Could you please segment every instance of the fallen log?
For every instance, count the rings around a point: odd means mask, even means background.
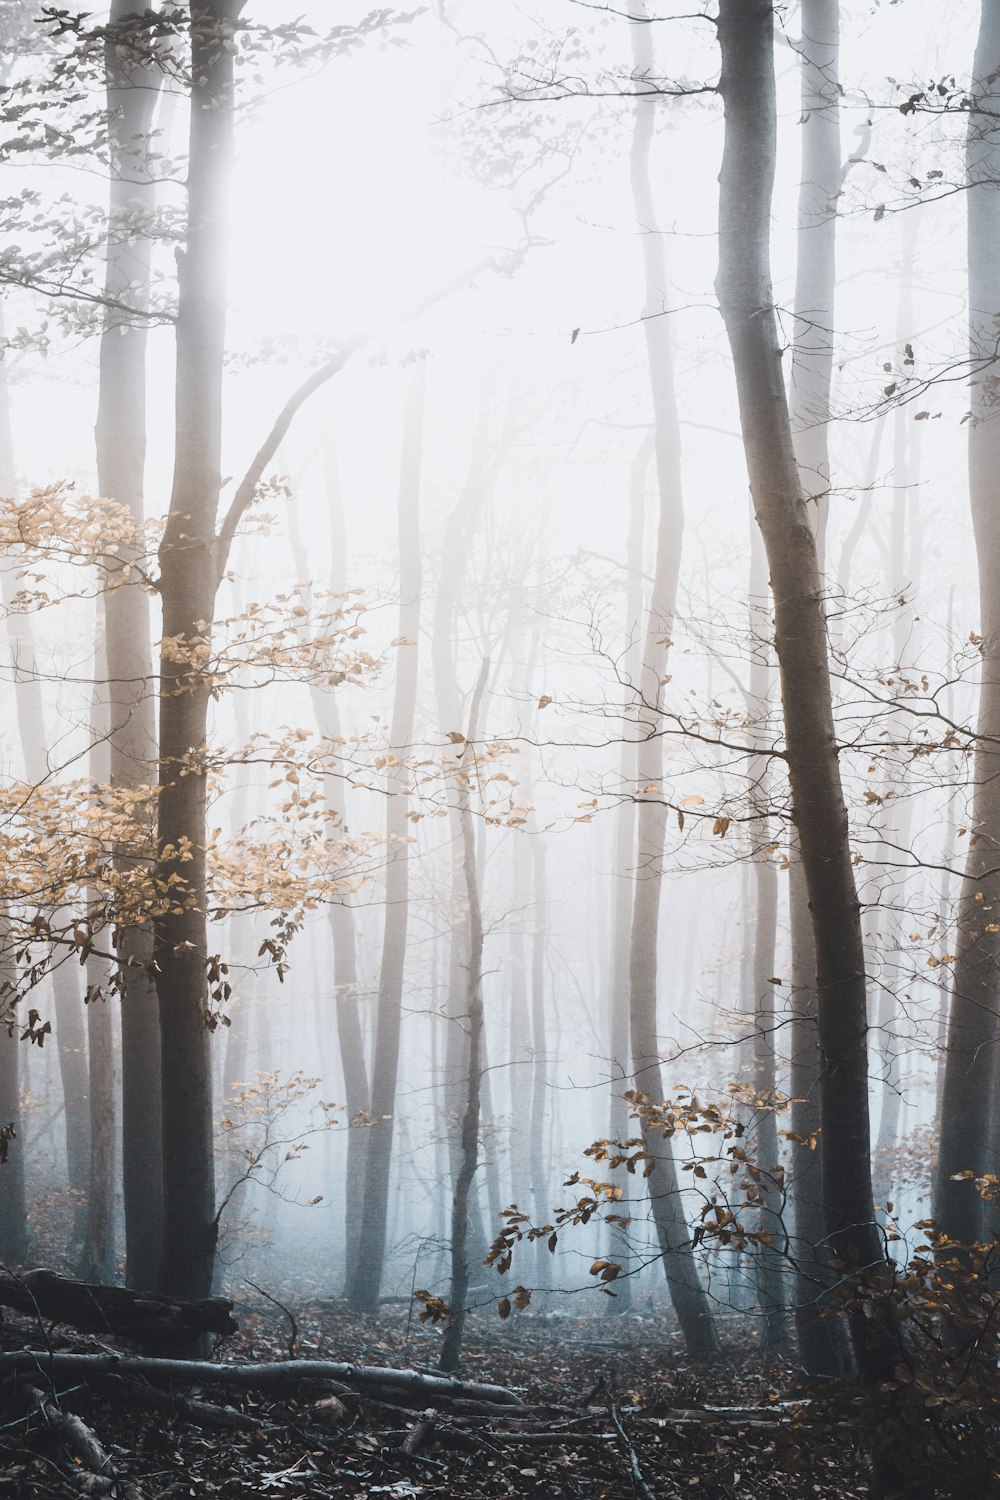
[[[282,1430],[273,1424],[230,1407],[172,1394],[138,1380],[124,1379],[116,1375],[105,1377],[103,1385],[121,1400],[134,1402],[139,1405],[166,1413],[173,1419],[204,1427],[221,1427],[251,1432],[265,1432]]]
[[[239,1332],[232,1314],[233,1302],[220,1296],[193,1302],[117,1287],[73,1280],[41,1268],[18,1275],[0,1272],[0,1304],[30,1317],[67,1324],[83,1331],[123,1337],[150,1347],[182,1345],[205,1333],[228,1334]]]
[[[92,1430],[75,1414],[61,1408],[47,1395],[36,1387],[26,1384],[25,1392],[47,1425],[63,1442],[72,1455],[92,1472],[113,1479],[114,1473],[110,1460]]]
[[[456,1377],[426,1374],[410,1369],[366,1366],[312,1359],[246,1364],[119,1355],[110,1352],[91,1354],[39,1349],[0,1352],[0,1372],[60,1372],[85,1378],[112,1374],[141,1377],[157,1381],[250,1388],[295,1384],[302,1381],[336,1382],[362,1389],[403,1391],[430,1397],[456,1396],[482,1400],[505,1407],[521,1407],[520,1396],[504,1387],[461,1380]]]

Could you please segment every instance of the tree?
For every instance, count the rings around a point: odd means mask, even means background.
[[[356,1299],[355,1289],[363,1258],[361,1227],[370,1118],[370,1083],[358,1001],[357,936],[351,898],[347,893],[329,906],[329,923],[333,949],[336,1022],[349,1128],[346,1157],[344,1296],[353,1303]],[[335,435],[328,429],[324,457],[331,532],[330,585],[334,595],[344,596],[347,589],[347,536],[336,466]],[[323,740],[336,744],[341,740],[340,714],[335,692],[325,691],[319,683],[310,684],[315,720]],[[335,776],[324,779],[324,795],[337,827],[347,830],[347,809],[342,780]],[[298,527],[294,506],[289,512],[289,539],[300,580],[310,577],[309,556]]]
[[[371,1111],[360,1234],[362,1249],[349,1295],[362,1311],[375,1314],[378,1307],[385,1253],[394,1117],[397,1108],[399,1059],[409,907],[410,824],[407,799],[410,777],[405,761],[412,745],[416,703],[421,584],[420,519],[419,506],[426,368],[421,359],[411,373],[404,420],[398,507],[400,595],[395,687],[386,768],[386,840],[388,851],[385,892],[385,918],[372,1073]]]
[[[470,802],[470,783],[474,773],[480,711],[489,671],[489,658],[484,658],[471,700],[468,728],[458,769],[458,803],[462,835],[462,854],[468,909],[469,945],[467,975],[466,1023],[468,1031],[466,1094],[459,1141],[460,1153],[452,1200],[450,1313],[445,1330],[439,1363],[441,1370],[452,1373],[458,1367],[465,1324],[467,1299],[471,1282],[470,1229],[470,1199],[479,1157],[481,1100],[483,1027],[482,974],[484,935],[475,843],[475,827]]]
[[[789,389],[790,416],[803,489],[814,509],[819,565],[823,572],[831,474],[829,448],[830,408],[834,352],[834,310],[836,279],[837,202],[843,186],[844,169],[841,162],[839,53],[840,45],[840,0],[803,0],[800,15],[800,38],[796,47],[800,60],[801,121],[801,157],[797,233],[794,334]]]
[[[774,673],[770,643],[770,603],[767,593],[766,565],[759,534],[752,537],[749,594],[752,640],[748,700],[758,753],[749,764],[755,894],[755,918],[752,967],[753,1005],[753,1089],[762,1107],[757,1112],[755,1135],[761,1199],[760,1231],[772,1242],[764,1244],[759,1293],[766,1347],[780,1346],[786,1337],[781,1249],[781,1170],[776,1111],[770,1105],[776,1094],[776,1042],[777,1026],[774,983],[778,903],[778,873],[773,859],[772,828],[769,804],[772,790],[768,724]]]
[[[85,997],[88,1046],[89,1165],[79,1274],[86,1281],[110,1284],[115,1278],[114,1160],[115,1156],[114,1039],[113,1012],[109,1002],[107,964],[92,953],[86,959],[87,992]],[[91,708],[91,777],[96,786],[106,785],[109,779],[107,761],[109,731],[107,705],[103,700],[108,673],[102,650],[102,624],[99,612],[94,686]]]
[[[191,9],[191,73],[186,245],[178,264],[174,475],[167,522],[159,552],[163,639],[160,651],[159,794],[154,878],[158,901],[152,958],[158,996],[162,1078],[163,1210],[159,1290],[197,1298],[210,1295],[216,1250],[212,1094],[206,1002],[206,736],[211,684],[198,662],[214,616],[220,573],[220,546],[216,530],[221,480],[222,394],[226,312],[226,212],[233,141],[234,39],[240,0],[194,0]]]
[[[809,900],[816,954],[824,1192],[831,1248],[842,1263],[860,1277],[878,1277],[885,1269],[884,1250],[875,1220],[870,1173],[866,980],[863,941],[835,727],[818,554],[793,448],[770,274],[770,216],[776,149],[773,18],[771,0],[723,0],[718,18],[722,65],[720,86],[725,108],[725,141],[720,181],[718,298],[732,354],[751,492],[769,564],[785,730],[785,751],[795,828]],[[892,1349],[883,1327],[854,1311],[851,1334],[859,1369],[867,1380],[885,1379],[892,1369]]]
[[[96,435],[98,482],[101,495],[116,499],[133,516],[137,538],[143,526],[146,441],[146,355],[152,240],[142,229],[156,198],[149,143],[163,72],[150,44],[152,14],[129,0],[113,0],[104,45],[108,110],[109,194],[105,324],[100,345],[100,380]],[[153,935],[149,924],[121,926],[116,945],[122,977],[122,1161],[127,1286],[153,1291],[158,1281],[162,1201],[161,1168],[160,1046],[156,989],[152,967]],[[155,777],[157,748],[148,590],[136,575],[137,547],[125,545],[111,566],[104,611],[108,689],[107,700],[110,785],[122,791],[140,793]],[[133,850],[119,849],[115,857],[124,874],[134,862],[136,848],[153,843],[153,828],[147,823],[132,841]]]
[[[958,945],[950,1007],[933,1214],[943,1231],[964,1244],[980,1238],[983,1208],[972,1183],[960,1177],[996,1169],[989,1152],[987,1116],[996,1089],[1000,947],[1000,793],[995,746],[1000,729],[1000,534],[996,490],[1000,441],[993,376],[983,372],[973,381],[968,442],[970,498],[978,564],[981,620],[981,671],[969,843],[958,913]],[[995,186],[1000,177],[1000,138],[995,125],[1000,95],[1000,3],[983,0],[974,61],[966,146],[969,290],[969,351],[972,370],[987,371],[996,351],[997,260],[1000,249],[1000,202]]]
[[[803,0],[797,49],[800,61],[801,139],[793,340],[789,390],[789,413],[801,487],[809,502],[820,573],[824,573],[831,474],[829,443],[834,344],[838,202],[843,183],[840,120],[840,0]],[[836,1345],[836,1322],[830,1314],[818,1317],[817,1297],[828,1277],[823,1264],[827,1228],[821,1187],[824,1143],[819,1113],[819,1058],[815,986],[816,960],[807,891],[798,848],[793,841],[788,865],[792,974],[790,1026],[792,1129],[801,1141],[814,1143],[814,1149],[797,1151],[793,1163],[795,1233],[802,1274],[796,1279],[796,1323],[799,1357],[807,1373],[830,1376],[841,1372],[842,1360]]]
[[[654,122],[653,99],[639,99],[630,156],[630,171],[636,215],[642,234],[645,285],[644,328],[654,414],[654,445],[659,503],[655,568],[646,622],[640,678],[642,735],[635,754],[638,783],[636,878],[633,899],[629,963],[632,1068],[635,1088],[657,1103],[665,1098],[657,1036],[657,960],[667,808],[662,792],[663,748],[660,708],[676,605],[683,526],[680,469],[680,441],[668,323],[663,314],[666,295],[666,265],[650,187],[649,158]],[[714,1355],[718,1345],[707,1295],[700,1283],[669,1140],[663,1139],[654,1149],[655,1168],[646,1178],[657,1237],[674,1305],[692,1355]],[[653,69],[650,30],[645,6],[632,6],[630,23],[634,77],[645,78]]]

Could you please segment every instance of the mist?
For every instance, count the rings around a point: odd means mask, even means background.
[[[0,1374],[8,1374],[18,1494],[77,1493],[74,1462],[105,1492],[152,1495],[186,1475],[180,1454],[145,1463],[133,1398],[196,1428],[265,1426],[289,1461],[207,1442],[194,1481],[317,1494],[704,1494],[938,1496],[995,1489],[998,1100],[1000,548],[996,503],[1000,6],[728,0],[709,6],[448,0],[410,11],[214,0],[154,11],[120,0],[82,16],[4,0],[0,294],[0,1008]],[[318,1362],[257,1410],[242,1390],[268,1362]],[[241,1386],[209,1415],[183,1395],[206,1360],[198,1386]],[[133,1391],[88,1383],[112,1350]]]

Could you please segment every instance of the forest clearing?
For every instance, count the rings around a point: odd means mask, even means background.
[[[117,0],[88,11],[0,1],[0,1496],[565,1497],[569,1500],[1000,1496],[1000,0],[621,0],[452,0],[370,9],[347,0],[193,0],[158,8]]]

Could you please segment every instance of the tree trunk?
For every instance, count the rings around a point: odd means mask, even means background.
[[[7,1157],[0,1164],[0,1263],[13,1269],[22,1266],[27,1259],[27,1209],[25,1187],[25,1147],[20,1096],[20,1040],[16,1028],[9,1034],[6,1024],[0,1024],[0,1130],[14,1132],[6,1141]],[[16,980],[16,966],[12,949],[4,932],[0,931],[0,982],[4,987],[3,1012],[7,1010],[7,992]]]
[[[156,989],[152,971],[153,937],[149,927],[131,926],[119,931],[117,949],[124,981],[121,1010],[123,1174],[127,1286],[150,1291],[157,1285],[162,1205],[160,1044]],[[147,34],[141,22],[145,12],[132,0],[112,0],[105,54],[110,136],[109,236],[106,265],[106,295],[142,311],[148,304],[152,244],[146,235],[125,233],[136,217],[152,209],[156,192],[148,169],[148,146],[161,83],[161,69],[141,61]],[[111,569],[105,608],[111,786],[124,792],[139,793],[155,780],[156,736],[149,598],[137,581],[125,582],[138,549],[125,543]],[[137,532],[144,522],[147,330],[142,320],[108,306],[100,351],[100,386],[96,435],[99,492],[129,509]],[[115,856],[118,869],[125,872],[153,846],[152,809],[137,814],[133,849],[119,848]]]
[[[833,369],[837,207],[844,172],[841,159],[839,62],[840,0],[801,0],[800,39],[796,46],[801,65],[801,153],[793,339],[789,400],[796,459],[817,540],[819,568],[823,572],[831,474],[829,456],[830,395]]]
[[[532,1205],[537,1224],[549,1221],[553,1207],[549,1194],[548,1161],[544,1141],[549,1063],[549,1053],[545,1009],[545,965],[547,938],[546,849],[543,832],[537,830],[531,837],[533,909],[533,924],[531,950],[531,1023],[532,1057],[530,1118],[530,1169]],[[551,1280],[551,1258],[543,1238],[535,1241],[535,1280],[538,1287],[547,1287]],[[526,780],[526,799],[530,805],[532,797]]]
[[[954,1179],[959,1173],[996,1170],[990,1160],[987,1119],[996,1090],[998,971],[1000,952],[1000,794],[996,745],[1000,731],[1000,513],[996,481],[1000,466],[1000,425],[995,394],[984,375],[996,353],[996,318],[1000,305],[997,265],[1000,260],[1000,142],[995,125],[1000,102],[1000,0],[983,0],[974,63],[967,140],[969,307],[969,353],[973,372],[969,434],[969,487],[979,573],[982,670],[968,851],[958,910],[957,951],[949,1021],[933,1214],[943,1231],[964,1244],[980,1239],[984,1226],[983,1205],[972,1182]],[[998,1219],[993,1206],[986,1216],[991,1227]]]
[[[81,1195],[86,1191],[89,1160],[87,1093],[87,1033],[76,962],[57,953],[51,976],[53,995],[54,1029],[64,1106],[64,1140],[68,1185]],[[43,698],[31,616],[12,605],[17,586],[14,573],[6,567],[2,572],[3,601],[8,610],[6,626],[13,657],[13,676],[18,738],[26,783],[37,787],[49,772]],[[16,496],[16,478],[6,366],[0,369],[0,487],[5,495]],[[19,1134],[19,1150],[23,1152],[24,1143]],[[17,1060],[7,1060],[11,1067],[17,1067]],[[0,335],[4,327],[0,317]]]
[[[823,1308],[823,1299],[836,1279],[828,1266],[827,1223],[823,1193],[823,1137],[820,1112],[820,1057],[818,1037],[815,944],[802,862],[793,856],[789,869],[789,902],[791,949],[791,1018],[790,1122],[794,1137],[789,1175],[793,1212],[793,1250],[797,1268],[794,1280],[794,1306],[799,1362],[806,1375],[830,1379],[843,1375],[846,1368],[846,1334],[841,1320]]]
[[[471,1190],[478,1163],[481,1089],[481,1043],[483,1031],[482,979],[483,933],[481,901],[476,860],[475,832],[469,794],[474,762],[480,708],[488,677],[489,659],[484,659],[472,698],[468,730],[461,760],[458,804],[461,823],[463,861],[469,917],[469,957],[467,981],[468,1064],[465,1107],[461,1124],[459,1169],[455,1181],[452,1210],[450,1311],[443,1338],[439,1369],[449,1373],[458,1368],[462,1344],[470,1279],[469,1231]]]
[[[763,1108],[757,1110],[755,1123],[756,1161],[760,1173],[760,1229],[772,1242],[762,1248],[758,1295],[764,1320],[764,1347],[778,1347],[787,1337],[783,1287],[784,1237],[779,1143],[776,1113],[769,1105],[776,1091],[776,1026],[774,977],[778,902],[778,876],[770,846],[772,841],[769,803],[771,794],[770,736],[770,701],[774,675],[771,658],[771,627],[766,564],[759,535],[752,536],[749,599],[752,638],[749,689],[749,706],[754,738],[759,752],[750,762],[751,797],[754,814],[751,831],[756,900],[752,974],[754,1007],[753,1018],[753,1087]]]
[[[421,360],[412,370],[404,420],[398,514],[400,596],[398,634],[407,643],[397,648],[395,685],[386,777],[386,836],[388,848],[383,946],[372,1075],[371,1109],[374,1123],[369,1127],[360,1239],[364,1248],[349,1299],[363,1312],[377,1314],[384,1266],[394,1120],[397,1098],[409,897],[408,797],[413,783],[405,762],[412,746],[416,701],[421,582],[419,511],[426,367]]]
[[[630,1134],[629,1112],[623,1096],[629,1079],[629,950],[635,857],[635,810],[633,795],[636,779],[636,749],[628,734],[629,717],[624,715],[620,753],[621,800],[615,814],[613,853],[611,923],[611,971],[609,989],[609,1034],[611,1086],[609,1139],[623,1142]],[[635,703],[631,683],[638,679],[640,663],[638,645],[641,633],[643,548],[646,475],[654,452],[654,435],[651,431],[642,441],[631,463],[629,524],[626,538],[625,625],[627,643],[622,666],[628,684],[625,700],[626,710]],[[608,1299],[609,1312],[626,1312],[631,1304],[631,1278],[620,1281],[616,1297]],[[613,1262],[628,1254],[626,1233],[612,1225],[608,1256]]]
[[[87,994],[85,1007],[88,1042],[89,1159],[81,1250],[78,1265],[79,1275],[86,1281],[109,1283],[115,1279],[114,1181],[115,1149],[114,1044],[112,1014],[107,995],[110,988],[106,962],[91,954],[86,961]],[[90,779],[96,788],[108,784],[108,745],[107,665],[101,638],[103,621],[98,617],[94,689],[91,701]]]
[[[496,473],[506,453],[502,445],[491,465],[489,431],[495,372],[491,371],[484,382],[471,444],[470,461],[457,503],[449,514],[445,528],[432,630],[431,659],[439,731],[444,735],[460,732],[461,702],[454,635],[459,599],[477,527]],[[461,1163],[460,1123],[464,1107],[463,1092],[468,1073],[468,1037],[463,1021],[467,1000],[468,922],[451,919],[446,1008],[445,1059],[443,1074],[444,1118],[452,1180],[456,1179]],[[453,852],[449,909],[453,914],[464,910],[465,890],[460,819],[457,807],[449,808],[449,842]],[[486,1244],[481,1227],[474,1238]]]
[[[239,8],[238,0],[197,0],[191,7],[192,73],[186,249],[178,259],[179,300],[176,339],[176,427],[174,477],[167,523],[159,554],[164,643],[160,655],[160,785],[155,876],[162,900],[156,916],[154,958],[160,1017],[163,1150],[163,1226],[159,1290],[197,1299],[211,1290],[218,1227],[215,1210],[212,1089],[206,1003],[206,744],[209,683],[199,665],[199,651],[209,643],[219,574],[215,528],[221,480],[221,406],[226,304],[225,235],[227,191],[232,151],[233,58],[228,49]]]
[[[920,430],[904,406],[894,413],[893,492],[890,537],[885,570],[885,594],[893,601],[892,656],[890,666],[893,676],[920,675],[914,664],[919,657],[913,638],[916,628],[913,602],[919,590],[919,555],[914,478],[919,471],[909,444]],[[900,1008],[898,990],[907,988],[904,976],[909,946],[905,910],[888,912],[883,951],[890,964],[879,986],[876,1013],[876,1042],[882,1086],[872,1188],[877,1210],[881,1213],[893,1196],[893,1153],[897,1138],[902,1103],[898,1027]],[[913,803],[906,786],[908,720],[904,714],[892,714],[889,726],[890,743],[901,746],[895,758],[886,763],[881,839],[887,844],[886,857],[890,865],[899,863],[900,852],[910,847]],[[919,216],[917,211],[902,216],[902,248],[896,322],[897,350],[913,337],[913,294],[915,253]],[[885,887],[892,892],[895,875],[891,871]]]
[[[517,913],[510,934],[505,970],[509,977],[510,1002],[508,1048],[511,1114],[510,1131],[510,1201],[529,1213],[530,1125],[530,1107],[533,1069],[527,979],[528,957],[524,922],[525,896],[530,880],[530,851],[527,834],[520,830],[514,833],[511,866],[512,883],[510,909]]]
[[[668,322],[665,316],[667,281],[662,237],[657,230],[649,176],[649,160],[655,120],[653,104],[647,99],[637,101],[630,160],[634,206],[641,234],[645,283],[644,329],[654,412],[656,467],[659,503],[655,573],[648,613],[640,681],[642,690],[641,737],[637,751],[638,784],[656,789],[639,797],[637,815],[637,859],[629,958],[630,1023],[634,1087],[656,1104],[664,1100],[657,1036],[657,960],[666,814],[661,787],[663,768],[661,700],[677,593],[683,524],[680,482],[680,447]],[[655,1163],[647,1184],[657,1236],[672,1300],[692,1356],[712,1356],[719,1350],[709,1302],[699,1277],[670,1144],[663,1137],[646,1141]],[[649,76],[653,65],[650,26],[638,20],[647,16],[646,5],[630,6],[634,77]]]
[[[10,1127],[14,1132],[7,1145],[7,1160],[0,1163],[0,1261],[7,1266],[21,1266],[27,1255],[27,1214],[25,1190],[26,1145],[21,1104],[21,1042],[11,1013],[11,1033],[5,1024],[0,1024],[0,1130]],[[29,737],[44,745],[44,730],[41,717],[40,685],[34,678],[34,651],[30,633],[24,650],[12,632],[16,615],[6,614],[15,686],[15,699],[19,731],[24,734],[24,713],[33,713],[37,721]],[[0,484],[7,495],[17,494],[6,363],[0,363]],[[13,946],[8,943],[5,932],[0,928],[0,1017],[5,1017],[18,973]],[[2,567],[3,602],[9,610],[16,588],[12,567]],[[32,688],[26,695],[21,685],[23,681]],[[0,308],[0,337],[4,330]],[[0,924],[6,913],[0,906]]]
[[[937,912],[935,930],[939,938],[947,932],[953,905],[953,889],[952,872],[956,862],[958,785],[953,783],[948,792],[944,817],[943,840],[940,858],[940,874],[937,892]],[[940,1126],[947,1062],[947,1036],[949,1012],[949,996],[943,984],[940,991],[937,1021],[937,1052],[935,1076],[935,1108],[934,1119]],[[953,651],[954,635],[954,603],[955,589],[954,584],[949,592],[947,627],[948,650]],[[943,706],[946,718],[954,722],[954,690],[950,683],[944,691]]]
[[[344,1296],[356,1303],[356,1286],[364,1251],[360,1235],[369,1133],[370,1085],[359,1007],[355,918],[349,895],[329,907],[329,923],[333,948],[336,1027],[344,1082],[348,1131],[346,1148]],[[333,441],[328,431],[325,465],[331,532],[330,586],[336,595],[347,590],[346,558],[347,536],[337,476]],[[335,744],[341,740],[341,723],[336,695],[312,683],[311,690],[314,714],[321,736]],[[338,828],[348,833],[346,800],[342,780],[337,776],[325,778],[324,795]],[[294,506],[289,516],[289,538],[300,582],[306,583],[310,576],[308,554],[297,527]]]
[[[721,90],[725,106],[725,142],[720,183],[720,257],[717,290],[733,358],[751,490],[770,568],[794,824],[809,898],[816,957],[824,1189],[832,1248],[846,1266],[881,1280],[886,1263],[872,1201],[868,1096],[866,981],[860,916],[838,758],[817,547],[798,473],[781,370],[781,352],[771,286],[769,233],[776,150],[776,112],[773,48],[773,12],[770,0],[722,0],[718,25],[722,59]],[[857,1310],[851,1324],[858,1366],[866,1379],[890,1378],[893,1344],[877,1320],[866,1320]]]
[[[83,1242],[79,1262],[79,1274],[84,1280],[108,1284],[115,1280],[115,1225],[113,1184],[115,1159],[114,1060],[113,1014],[107,997],[108,977],[104,963],[91,957],[87,963],[88,999],[86,1010],[88,1031],[90,1155]]]

